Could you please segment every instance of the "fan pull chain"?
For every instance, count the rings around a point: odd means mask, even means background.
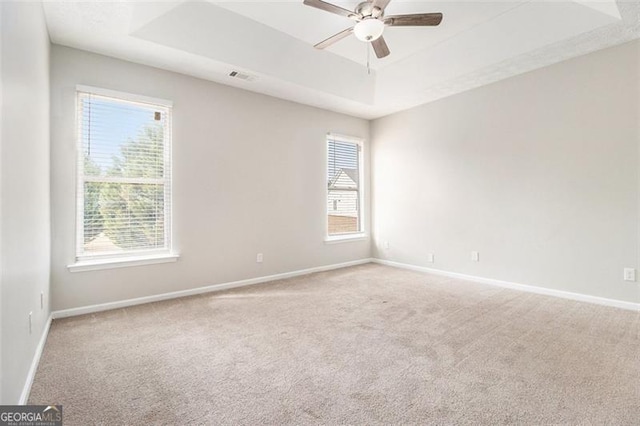
[[[367,52],[367,72],[369,76],[371,74],[370,63],[370,56],[371,48],[369,43],[368,42],[366,46]]]

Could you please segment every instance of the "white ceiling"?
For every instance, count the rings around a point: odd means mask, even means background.
[[[352,25],[348,19],[303,5],[302,0],[201,2],[132,0],[115,2],[101,1],[88,2],[46,1],[44,7],[51,39],[56,43],[179,72],[274,96],[366,118],[378,117],[593,51],[640,37],[640,4],[637,0],[565,1],[554,0],[454,1],[418,1],[392,0],[385,14],[441,12],[445,15],[441,26],[428,28],[387,28],[384,35],[392,55],[380,60],[371,55],[371,72],[366,71],[367,46],[352,36],[323,51],[313,49],[314,44]],[[227,76],[234,69],[256,76],[255,81],[241,81]],[[358,1],[334,2],[352,10]]]
[[[445,18],[439,27],[400,27],[385,30],[384,36],[393,54],[381,60],[372,55],[371,67],[376,68],[385,67],[417,52],[434,46],[462,32],[520,5],[526,0],[515,0],[508,2],[456,2],[392,1],[387,8],[385,13],[388,17],[392,15],[431,12],[442,12]],[[350,20],[305,6],[302,1],[273,3],[230,1],[217,5],[262,23],[313,45],[326,38],[353,25]],[[327,50],[366,66],[368,44],[361,42],[353,36],[332,46]],[[359,1],[341,2],[334,3],[353,11]]]

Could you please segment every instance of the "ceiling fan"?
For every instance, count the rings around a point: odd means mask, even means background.
[[[384,16],[385,9],[391,0],[368,0],[357,5],[354,12],[321,0],[304,0],[305,5],[313,7],[351,19],[357,22],[354,27],[346,29],[322,41],[313,47],[323,49],[354,33],[359,40],[371,43],[377,57],[383,58],[389,55],[390,51],[382,35],[386,26],[435,26],[439,25],[443,17],[442,13],[430,13]]]

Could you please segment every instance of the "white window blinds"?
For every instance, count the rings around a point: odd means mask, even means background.
[[[328,235],[332,236],[349,234],[361,232],[361,147],[360,143],[330,135],[327,139],[327,151],[328,155],[327,162],[327,213]]]
[[[83,89],[78,89],[77,97],[79,141],[78,145],[77,232],[77,259],[101,256],[118,257],[127,255],[166,252],[170,251],[171,219],[171,108],[169,103],[157,104],[131,100],[127,94],[106,95]]]

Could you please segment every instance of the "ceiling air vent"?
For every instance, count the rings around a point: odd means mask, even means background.
[[[244,73],[236,71],[232,71],[229,75],[231,77],[247,81],[254,81],[258,78],[255,76]]]

